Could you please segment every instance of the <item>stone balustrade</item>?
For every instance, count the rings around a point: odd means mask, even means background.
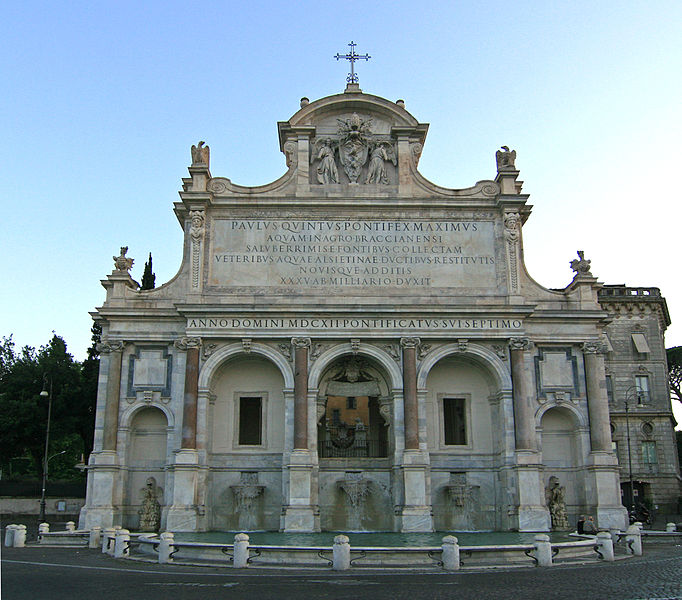
[[[39,527],[38,543],[43,544],[62,539],[74,540],[78,538],[91,548],[98,548],[116,558],[128,558],[133,551],[149,556],[155,556],[159,563],[171,563],[176,555],[184,562],[196,563],[200,561],[227,562],[236,568],[261,565],[330,567],[339,571],[350,569],[354,566],[375,567],[440,567],[448,571],[458,570],[463,566],[479,566],[485,564],[528,565],[530,560],[539,567],[553,566],[557,554],[563,559],[594,557],[608,562],[615,561],[614,545],[619,548],[621,557],[641,556],[643,552],[642,537],[675,539],[680,535],[674,523],[667,524],[666,531],[643,531],[637,522],[624,531],[603,531],[594,536],[580,536],[576,541],[552,543],[548,535],[537,534],[533,544],[460,546],[456,537],[450,535],[443,537],[441,546],[427,547],[352,547],[346,535],[336,535],[331,546],[293,546],[251,545],[248,534],[240,533],[235,536],[233,544],[176,541],[173,533],[165,532],[160,534],[134,533],[120,527],[102,529],[98,526],[88,530],[69,529],[50,533],[49,524],[43,522]],[[11,524],[6,526],[4,543],[6,547],[24,548],[26,537],[26,525]]]

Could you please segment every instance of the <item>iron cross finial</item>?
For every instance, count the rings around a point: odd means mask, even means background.
[[[343,59],[349,60],[351,67],[351,71],[347,77],[347,83],[358,83],[358,77],[354,70],[354,62],[358,60],[368,60],[372,57],[367,54],[359,55],[355,52],[355,48],[356,44],[352,41],[348,44],[351,48],[349,53],[341,56],[338,52],[334,57],[338,60]]]

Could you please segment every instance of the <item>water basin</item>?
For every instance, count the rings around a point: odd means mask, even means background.
[[[334,536],[342,533],[349,537],[351,546],[396,547],[417,546],[415,547],[440,546],[445,535],[456,535],[461,546],[532,544],[536,533],[503,532],[443,532],[421,533],[377,532],[332,532],[310,533],[289,533],[257,531],[248,533],[251,545],[296,546],[332,546]],[[179,541],[190,541],[210,543],[233,544],[235,532],[177,532],[174,538]],[[568,532],[553,532],[548,534],[552,542],[572,541]]]

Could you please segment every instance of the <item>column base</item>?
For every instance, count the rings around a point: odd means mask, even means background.
[[[427,506],[405,506],[401,512],[401,519],[400,532],[432,532],[434,531],[431,507]]]
[[[288,506],[284,508],[283,523],[283,532],[320,532],[319,520],[312,506],[296,507],[298,506]]]
[[[182,506],[174,505],[168,508],[166,515],[166,531],[181,532],[206,531],[203,512],[199,506]]]
[[[166,514],[166,530],[171,531],[198,531],[205,530],[205,511],[203,506],[197,503],[198,495],[197,491],[198,477],[200,468],[198,452],[194,449],[181,449],[175,453],[175,463],[173,467],[174,474],[172,496],[172,504],[168,508]]]
[[[121,524],[121,517],[120,510],[113,506],[89,506],[85,505],[80,511],[79,516],[78,529],[91,529],[97,525],[103,529],[114,527]]]
[[[621,497],[620,480],[616,458],[611,452],[591,452],[589,459],[589,465],[587,469],[587,505],[594,508],[598,528],[617,528],[625,531],[629,523],[627,509],[621,505]]]
[[[551,517],[545,502],[545,491],[542,483],[541,458],[538,452],[533,450],[516,450],[516,457],[517,464],[516,469],[518,481],[518,500],[517,523],[519,531],[549,531],[551,527]]]
[[[79,528],[88,528],[99,526],[105,528],[121,525],[122,517],[119,506],[122,487],[119,480],[120,470],[118,463],[118,454],[114,451],[101,451],[92,453],[89,462],[86,504],[81,510],[79,516]]]
[[[519,506],[518,511],[518,531],[523,532],[551,531],[551,517],[547,508],[542,506],[530,506]]]
[[[305,449],[294,449],[289,458],[289,464],[285,466],[288,471],[288,484],[287,495],[288,503],[284,508],[281,524],[283,532],[311,532],[320,531],[318,507],[313,504],[312,499],[313,466],[311,453]]]

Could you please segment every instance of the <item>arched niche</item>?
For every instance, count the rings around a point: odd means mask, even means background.
[[[425,397],[425,404],[427,427],[427,444],[430,451],[457,453],[466,452],[493,453],[493,419],[490,400],[499,397],[499,383],[495,373],[469,355],[459,353],[444,355],[430,367],[423,386],[426,390]]]
[[[156,485],[157,499],[162,506],[165,502],[164,492],[166,488],[165,469],[167,463],[168,447],[168,420],[164,411],[154,406],[146,406],[136,410],[129,415],[129,441],[126,461],[128,469],[126,502],[127,506],[124,516],[126,527],[139,527],[139,513],[148,479],[153,477]]]
[[[240,452],[281,452],[284,448],[284,391],[286,384],[280,365],[276,364],[266,355],[252,352],[248,353],[230,353],[220,364],[211,370],[210,389],[212,400],[208,422],[209,432],[209,448],[213,454]]]
[[[469,342],[464,350],[457,344],[447,344],[439,347],[428,353],[420,363],[417,374],[417,387],[421,389],[426,388],[426,381],[432,368],[440,361],[446,357],[455,355],[467,359],[485,369],[495,381],[495,387],[501,392],[511,392],[512,388],[511,375],[507,366],[498,355],[487,347]]]
[[[294,377],[291,365],[285,357],[279,352],[267,345],[258,343],[252,343],[247,354],[244,350],[244,345],[235,343],[224,346],[215,351],[206,361],[202,367],[199,376],[198,384],[199,390],[206,390],[210,388],[211,382],[217,371],[227,361],[241,355],[248,356],[261,356],[265,358],[275,365],[280,372],[284,382],[283,387],[289,389],[293,389],[294,381]]]
[[[581,415],[571,406],[554,405],[544,410],[539,417],[541,436],[540,436],[543,470],[543,483],[546,490],[550,487],[552,478],[556,477],[565,490],[565,500],[569,523],[573,523],[585,502],[585,486],[584,461],[582,456],[580,439]]]
[[[393,397],[389,382],[389,375],[380,363],[366,355],[348,353],[339,355],[321,372],[318,382],[317,414],[318,432],[318,451],[320,458],[369,458],[386,457],[388,453],[388,431],[392,421]]]

